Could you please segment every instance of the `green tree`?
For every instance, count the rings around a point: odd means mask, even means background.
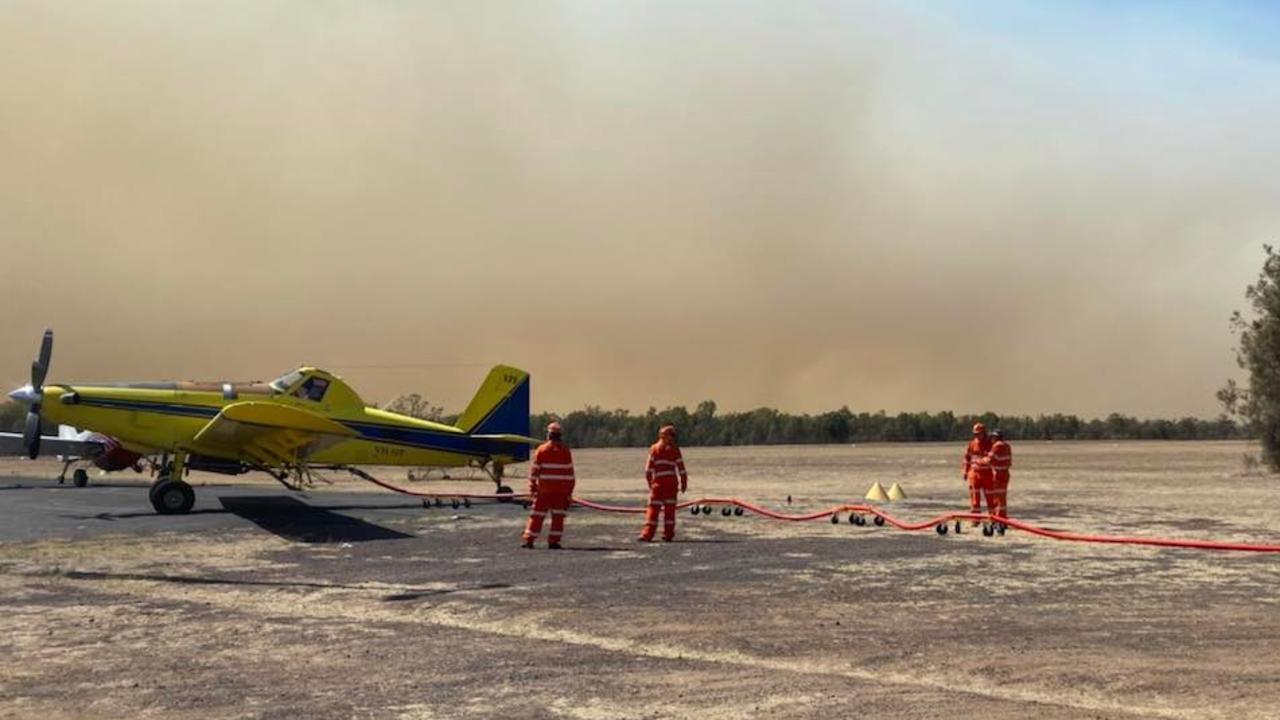
[[[1237,359],[1239,366],[1248,372],[1247,387],[1241,387],[1232,379],[1217,394],[1229,414],[1237,416],[1257,435],[1261,443],[1263,460],[1273,472],[1280,472],[1280,257],[1272,246],[1264,245],[1265,259],[1257,281],[1246,288],[1245,296],[1251,309],[1250,318],[1237,311],[1231,317],[1232,328],[1239,336]]]
[[[444,408],[434,405],[417,393],[412,393],[397,397],[386,406],[386,410],[413,417],[438,422],[444,418]]]

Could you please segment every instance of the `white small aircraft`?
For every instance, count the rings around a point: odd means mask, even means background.
[[[68,470],[79,464],[72,473],[71,480],[76,487],[86,487],[89,481],[87,466],[92,465],[106,472],[113,472],[129,469],[142,473],[145,458],[124,448],[113,438],[102,434],[79,430],[68,425],[60,425],[58,436],[40,436],[39,446],[56,454],[63,467],[58,479],[60,484],[66,481]],[[22,433],[0,433],[0,455],[28,455]]]

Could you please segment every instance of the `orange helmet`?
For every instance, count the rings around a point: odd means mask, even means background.
[[[557,422],[552,422],[547,425],[546,430],[548,436],[560,436],[562,433],[562,426]]]
[[[986,433],[986,428],[983,422],[977,422],[973,425],[972,430],[973,434],[977,435]]]
[[[661,427],[659,431],[659,437],[668,439],[669,440],[675,440],[677,435],[676,426],[668,424]]]

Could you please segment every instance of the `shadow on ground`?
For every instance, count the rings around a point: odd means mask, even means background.
[[[263,496],[219,497],[223,508],[286,540],[307,543],[361,542],[379,540],[406,539],[414,536],[326,509],[311,506],[291,497]]]

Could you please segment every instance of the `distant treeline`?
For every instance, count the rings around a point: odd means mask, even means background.
[[[681,445],[839,444],[873,442],[959,441],[969,439],[973,422],[982,421],[990,429],[1001,428],[1010,440],[1211,440],[1247,438],[1251,436],[1229,418],[1138,419],[1113,413],[1104,419],[1085,420],[1073,415],[1003,416],[992,413],[977,415],[956,415],[950,412],[930,413],[855,413],[846,407],[817,415],[791,415],[767,407],[745,412],[718,414],[715,402],[705,401],[692,411],[680,406],[661,410],[651,408],[644,415],[634,415],[625,410],[606,411],[595,406],[563,415],[548,413],[535,414],[531,419],[535,435],[551,420],[561,421],[568,444],[578,447],[636,447],[653,443],[658,427],[671,422],[679,428]]]
[[[952,413],[855,413],[847,408],[815,415],[790,415],[768,407],[739,413],[718,413],[716,403],[705,400],[692,412],[681,406],[659,410],[651,408],[644,414],[632,414],[625,410],[606,411],[595,406],[565,414],[542,413],[531,416],[531,432],[538,437],[548,422],[558,420],[563,424],[567,442],[576,447],[639,447],[653,443],[658,427],[669,422],[678,426],[682,445],[837,444],[879,442],[957,441],[969,438],[973,422],[982,421],[990,428],[1001,428],[1011,440],[1205,440],[1253,438],[1252,434],[1227,417],[1209,420],[1188,417],[1176,420],[1142,419],[1113,414],[1104,419],[1084,420],[1074,415],[1000,416],[990,412],[980,415],[956,415]],[[21,431],[27,408],[16,403],[0,403],[0,431]],[[456,416],[443,415],[434,407],[431,416],[447,423],[456,420]],[[47,433],[56,432],[56,428],[45,427]]]

